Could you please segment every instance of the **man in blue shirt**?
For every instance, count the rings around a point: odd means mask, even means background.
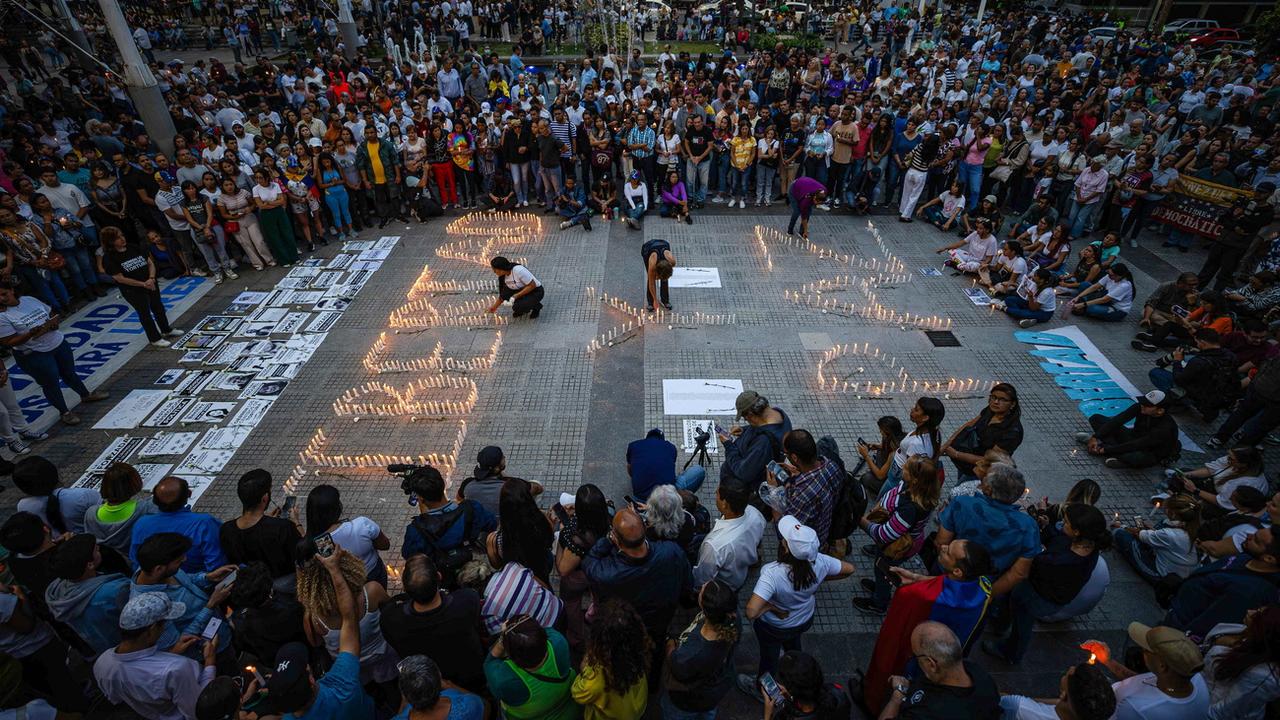
[[[473,500],[454,501],[445,497],[445,482],[439,471],[432,467],[424,467],[413,472],[405,479],[405,488],[418,503],[419,513],[406,527],[401,553],[405,559],[420,553],[429,556],[440,570],[442,587],[452,590],[457,588],[456,573],[468,560],[484,554],[484,540],[489,532],[497,529],[497,519],[481,504]]]
[[[186,479],[170,476],[161,480],[153,490],[153,500],[158,512],[140,517],[133,527],[129,556],[131,564],[137,566],[137,552],[143,542],[153,535],[164,532],[181,534],[191,540],[192,544],[181,569],[193,574],[213,571],[229,563],[220,546],[219,534],[221,522],[209,514],[192,512],[188,505],[192,493]]]
[[[706,472],[701,465],[693,464],[677,476],[674,467],[677,457],[677,447],[665,439],[662,429],[654,428],[648,432],[644,439],[633,441],[627,446],[626,459],[634,497],[641,501],[646,501],[653,488],[659,485],[674,484],[678,489],[696,492],[704,481]],[[711,433],[714,427],[703,427],[704,432]]]
[[[1029,576],[1033,558],[1041,552],[1039,528],[1034,520],[1015,505],[1025,492],[1025,479],[1019,470],[1005,463],[994,463],[983,482],[984,494],[955,498],[943,512],[935,544],[940,548],[955,539],[963,539],[981,544],[991,552],[993,566],[1000,575],[992,587],[991,593],[993,597],[1007,593]]]
[[[313,678],[308,665],[308,649],[303,643],[294,642],[283,645],[276,655],[274,669],[267,684],[271,707],[286,720],[373,720],[374,702],[364,691],[360,682],[360,632],[355,600],[340,570],[340,558],[348,552],[338,547],[329,557],[315,556],[314,560],[325,566],[332,582],[342,623],[339,630],[338,651],[335,661],[327,673],[317,681]]]

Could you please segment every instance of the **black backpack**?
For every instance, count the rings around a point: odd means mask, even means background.
[[[869,502],[865,488],[857,476],[857,469],[853,472],[844,471],[842,480],[835,496],[828,542],[847,538],[858,529],[860,520],[866,512]],[[863,467],[861,461],[858,467]]]
[[[428,548],[428,553],[442,577],[442,586],[448,589],[457,589],[457,572],[473,558],[472,528],[473,506],[472,502],[462,502],[454,509],[448,512],[434,515],[419,515],[413,519],[411,526],[421,534]],[[446,549],[440,548],[437,542],[439,538],[448,532],[459,521],[464,523],[462,539],[458,545]]]
[[[414,206],[414,212],[420,221],[424,221],[429,218],[442,216],[444,212],[443,208],[440,203],[428,193],[424,192],[416,202]]]

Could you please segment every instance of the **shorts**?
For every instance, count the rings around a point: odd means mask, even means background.
[[[307,214],[318,211],[320,207],[319,201],[314,197],[309,195],[304,198],[298,198],[290,197],[289,201],[290,211],[294,214]]]

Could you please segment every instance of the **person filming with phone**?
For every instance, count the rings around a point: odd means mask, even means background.
[[[771,461],[780,462],[783,458],[783,439],[792,428],[791,420],[782,409],[770,406],[769,400],[753,390],[745,390],[738,395],[735,402],[737,416],[745,420],[746,426],[735,426],[727,430],[717,426],[717,435],[725,449],[725,456],[722,464],[720,481],[744,489],[754,498],[760,483],[766,480],[766,465]]]

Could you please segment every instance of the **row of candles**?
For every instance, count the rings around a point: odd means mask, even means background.
[[[395,330],[435,327],[447,327],[503,325],[508,322],[508,317],[486,312],[491,304],[488,300],[478,299],[448,306],[442,309],[437,309],[430,299],[423,298],[405,303],[390,314],[388,321],[390,326]]]
[[[438,340],[432,351],[427,356],[408,360],[395,360],[385,359],[391,344],[386,332],[382,332],[364,358],[362,363],[369,372],[376,374],[412,372],[431,370],[458,371],[473,371],[491,368],[496,361],[497,355],[502,343],[502,333],[498,331],[489,351],[484,355],[466,360],[443,356],[443,343]]]
[[[648,316],[629,321],[597,336],[587,345],[588,352],[593,352],[611,346],[630,333],[643,327],[667,325],[669,330],[679,326],[724,326],[737,324],[736,314],[718,314],[697,312],[687,313],[656,312]]]
[[[946,330],[951,328],[951,319],[933,315],[927,316],[909,313],[902,313],[873,301],[867,304],[846,302],[812,293],[801,293],[784,289],[784,299],[805,307],[820,310],[825,314],[833,313],[907,327],[908,326],[924,330]]]
[[[542,217],[535,213],[520,211],[490,211],[479,213],[472,213],[458,218],[446,225],[446,234],[459,236],[472,235],[501,235],[512,236],[534,234],[542,231]]]
[[[379,416],[386,417],[411,416],[465,415],[473,409],[478,399],[476,383],[467,377],[435,375],[417,380],[400,389],[382,381],[370,381],[358,387],[349,389],[333,403],[334,414],[340,417],[366,417]],[[466,390],[461,401],[426,400],[419,397],[428,393],[438,396],[442,392],[455,391]],[[369,396],[385,396],[391,402],[360,402]]]
[[[931,392],[938,393],[987,392],[997,381],[980,380],[973,378],[950,378],[943,380],[915,380],[904,366],[898,364],[896,356],[889,356],[876,347],[865,343],[838,344],[823,353],[816,365],[816,376],[819,387],[824,390],[838,392],[852,392],[874,396],[902,393]],[[865,367],[856,367],[850,373],[840,376],[831,369],[836,361],[847,357],[867,359],[883,362],[887,360],[889,368],[896,371],[893,379],[879,381],[869,380],[850,382],[847,377],[865,372]]]
[[[881,252],[885,257],[888,264],[887,271],[895,273],[907,273],[905,264],[896,257],[884,240],[879,230],[869,218],[867,224],[869,230],[877,244]]]
[[[460,423],[450,450],[446,453],[431,453],[423,455],[409,455],[374,453],[357,454],[327,453],[328,439],[322,428],[317,428],[310,441],[300,453],[300,460],[307,465],[328,468],[369,468],[384,467],[391,464],[413,464],[434,466],[447,478],[451,473],[466,437],[467,429],[465,419]],[[286,483],[286,490],[293,482],[293,492],[297,490],[305,471],[299,472],[302,468],[295,468],[295,472]]]

